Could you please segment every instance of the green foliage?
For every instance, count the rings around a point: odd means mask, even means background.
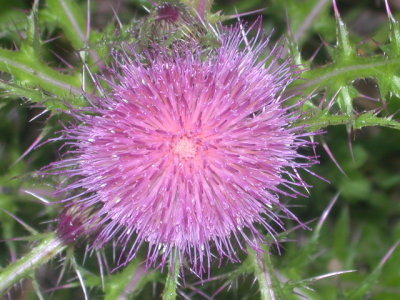
[[[345,17],[367,9],[367,4],[362,1],[355,7],[348,6],[349,12],[339,15],[340,7],[334,11],[331,0],[304,0],[300,6],[297,0],[269,1],[238,1],[236,8],[221,2],[216,3],[207,16],[212,21],[231,18],[234,14],[267,6],[263,27],[276,29],[279,34],[287,31],[287,47],[303,72],[302,77],[286,92],[293,95],[292,102],[301,101],[298,92],[310,96],[303,106],[304,116],[299,124],[310,130],[328,130],[322,141],[329,147],[346,174],[341,174],[327,156],[321,153],[321,164],[315,172],[331,181],[329,186],[313,176],[306,180],[315,186],[305,208],[292,208],[304,220],[319,219],[308,224],[312,231],[289,230],[278,237],[283,246],[281,256],[277,255],[273,242],[263,258],[249,250],[240,264],[226,264],[219,270],[216,264],[210,282],[193,283],[196,278],[179,278],[179,266],[171,273],[148,270],[141,264],[144,254],[124,268],[109,275],[107,262],[114,256],[109,252],[94,255],[83,265],[85,254],[79,249],[68,248],[60,279],[48,288],[60,285],[65,288],[55,292],[56,299],[71,299],[83,287],[88,294],[101,299],[151,299],[162,296],[167,299],[206,294],[218,299],[363,299],[369,297],[385,300],[399,298],[398,284],[400,276],[396,262],[400,260],[397,242],[400,238],[400,205],[398,199],[400,182],[398,154],[400,150],[398,112],[400,105],[400,24],[390,11],[375,44],[371,31],[367,43],[360,43],[364,38],[350,29]],[[44,284],[35,270],[65,249],[52,234],[36,234],[50,229],[39,222],[57,218],[57,209],[33,202],[35,192],[26,195],[25,190],[40,191],[51,198],[52,182],[42,182],[32,173],[55,155],[55,146],[47,146],[25,153],[32,143],[40,142],[48,132],[53,135],[58,128],[56,120],[46,121],[37,116],[42,113],[31,104],[42,104],[51,116],[69,108],[88,105],[85,94],[96,95],[91,75],[101,74],[102,67],[108,63],[110,47],[121,41],[135,42],[137,32],[143,39],[150,35],[137,15],[134,20],[127,19],[122,26],[112,20],[112,14],[106,16],[111,22],[103,29],[88,28],[86,2],[67,0],[35,1],[31,8],[22,1],[0,1],[0,158],[0,215],[2,247],[0,253],[0,294],[24,277],[33,279],[26,288],[28,299],[46,298]],[[376,91],[377,100],[368,102],[368,92],[356,85],[361,80],[369,80]],[[55,54],[61,48],[65,48],[65,61],[71,66],[67,71]],[[21,240],[36,244],[31,252],[14,239],[22,236]],[[150,2],[134,0],[133,5],[151,7]],[[321,43],[321,37],[324,47],[314,58],[309,59]],[[185,0],[184,4],[197,8],[200,2]],[[56,117],[65,122],[69,118],[61,113]],[[184,38],[184,32],[177,32],[176,38]],[[26,15],[21,11],[28,8],[30,13]],[[61,38],[49,43],[54,36]],[[346,134],[351,145],[347,147]],[[23,258],[9,262],[18,256]]]

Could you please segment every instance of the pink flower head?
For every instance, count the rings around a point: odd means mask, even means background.
[[[69,195],[64,199],[73,210],[76,221],[70,222],[71,215],[64,214],[60,223],[59,233],[69,241],[82,231],[76,228],[76,223],[96,234],[93,247],[101,247],[111,240],[122,246],[124,263],[130,261],[145,243],[148,250],[147,261],[149,265],[163,265],[174,249],[187,260],[194,271],[200,273],[209,268],[212,255],[237,261],[236,248],[245,249],[244,243],[260,251],[265,232],[275,235],[274,223],[283,228],[278,213],[283,212],[287,217],[297,219],[279,200],[279,195],[298,196],[297,187],[306,186],[297,173],[299,169],[308,169],[316,160],[298,153],[298,148],[311,146],[303,130],[292,125],[299,117],[284,106],[286,100],[282,95],[283,90],[297,77],[297,69],[288,61],[278,64],[279,47],[268,49],[268,40],[259,35],[249,41],[238,28],[225,28],[219,33],[220,47],[210,50],[195,44],[181,44],[166,48],[157,45],[142,56],[131,50],[116,55],[117,65],[112,71],[112,91],[102,98],[86,112],[72,112],[78,123],[67,127],[62,138],[69,148],[64,159],[49,166],[55,173],[69,175],[67,183],[57,192]]]

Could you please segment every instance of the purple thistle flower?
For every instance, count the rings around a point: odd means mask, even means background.
[[[268,41],[258,32],[255,38],[248,40],[239,28],[225,28],[219,33],[220,47],[209,51],[197,44],[177,45],[167,49],[160,45],[148,51],[144,57],[131,50],[116,55],[117,65],[112,71],[111,91],[85,112],[77,111],[72,113],[78,124],[65,127],[62,139],[69,148],[63,159],[49,166],[50,173],[68,176],[67,182],[58,190],[58,194],[67,194],[64,200],[69,208],[60,217],[59,234],[68,241],[74,241],[78,235],[88,231],[95,236],[92,247],[101,247],[113,239],[122,247],[123,263],[131,261],[144,243],[148,244],[147,265],[163,265],[175,248],[181,259],[186,258],[193,271],[199,274],[210,268],[211,256],[238,261],[236,248],[246,249],[246,244],[259,252],[265,240],[265,230],[273,236],[276,234],[273,224],[283,225],[279,215],[279,210],[290,218],[298,220],[279,199],[279,195],[300,196],[297,187],[307,186],[298,175],[299,168],[306,170],[317,161],[299,153],[297,149],[313,145],[306,138],[316,133],[304,133],[303,128],[292,126],[299,116],[284,105],[283,91],[299,75],[296,67],[288,60],[278,63],[281,47],[268,48]]]

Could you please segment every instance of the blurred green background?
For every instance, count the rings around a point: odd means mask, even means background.
[[[343,125],[327,127],[325,134],[317,140],[327,145],[346,175],[340,171],[321,145],[317,149],[321,163],[312,170],[332,183],[327,183],[311,175],[303,174],[307,182],[313,185],[308,198],[287,201],[296,215],[313,230],[324,210],[339,192],[339,197],[323,225],[316,243],[309,244],[315,231],[296,229],[282,239],[281,256],[274,251],[273,262],[277,276],[283,284],[342,270],[356,270],[356,272],[308,282],[312,290],[296,289],[292,299],[349,299],[352,291],[358,291],[361,283],[366,289],[353,299],[400,299],[400,249],[395,250],[391,256],[377,269],[383,257],[400,238],[400,133],[394,129],[371,127],[349,132]],[[14,214],[39,232],[44,232],[54,229],[58,206],[46,207],[26,191],[51,199],[52,183],[39,178],[34,172],[59,157],[56,143],[47,144],[19,159],[41,134],[44,140],[56,136],[64,117],[59,114],[51,115],[38,105],[33,105],[0,89],[0,208]],[[336,28],[331,1],[299,0],[288,1],[240,0],[236,1],[216,1],[212,10],[228,15],[264,8],[263,12],[242,18],[251,22],[261,14],[266,30],[275,29],[274,38],[287,33],[289,25],[304,58],[309,59],[322,44],[311,64],[313,68],[330,62],[328,45],[334,45],[336,40]],[[337,1],[340,12],[360,55],[381,54],[377,46],[387,40],[389,27],[383,1],[354,1]],[[192,275],[187,275],[187,285],[180,288],[181,299],[259,299],[257,285],[252,274],[235,276],[240,265],[225,264],[219,270],[216,261],[213,275],[223,277],[202,285]],[[16,48],[26,26],[26,16],[32,5],[31,1],[16,0],[10,1],[0,0],[0,46],[9,49]],[[45,299],[84,299],[75,273],[68,269],[58,289],[54,290],[63,262],[57,259],[37,272],[37,277]],[[150,7],[146,1],[110,1],[92,0],[92,26],[99,31],[104,30],[108,24],[115,21],[111,6],[115,8],[122,22],[128,24],[135,18],[147,15],[143,6]],[[30,233],[4,211],[0,211],[1,236],[0,251],[0,266],[4,266],[30,249],[31,244],[15,238],[29,237]],[[400,106],[399,98],[384,99],[379,96],[379,87],[374,80],[364,78],[353,83],[354,87],[364,95],[353,100],[356,113],[378,108],[397,119]],[[50,66],[69,71],[58,56],[65,58],[74,64],[73,50],[59,29],[43,24],[42,39],[55,39],[46,45],[43,55]],[[92,256],[83,264],[92,299],[104,299],[97,281],[99,274],[96,257]],[[163,276],[157,276],[154,281],[146,285],[135,299],[157,299],[163,287]],[[22,289],[11,294],[12,299],[37,299],[32,282],[26,279],[21,285]],[[301,27],[318,4],[322,7],[309,26]],[[394,15],[399,17],[400,1],[389,1]],[[82,263],[85,245],[81,244],[76,251],[79,263]],[[0,73],[0,80],[9,80],[9,74]]]

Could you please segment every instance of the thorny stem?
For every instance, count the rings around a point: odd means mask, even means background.
[[[0,271],[0,296],[4,295],[8,289],[20,280],[27,277],[35,271],[39,267],[54,257],[59,253],[66,248],[66,244],[53,233],[51,233],[38,245],[34,248],[27,254],[23,257]]]
[[[179,258],[176,251],[172,251],[172,253],[170,263],[170,269],[168,273],[166,282],[162,297],[162,300],[175,300],[177,295],[176,289],[177,291],[178,280],[180,269],[180,265]]]
[[[267,251],[264,253],[264,257],[260,257],[260,255],[256,253],[252,250],[249,250],[249,254],[253,262],[254,273],[258,282],[261,296],[261,300],[277,300],[273,287],[273,280],[271,274],[268,270],[271,268],[271,264],[269,255]]]

